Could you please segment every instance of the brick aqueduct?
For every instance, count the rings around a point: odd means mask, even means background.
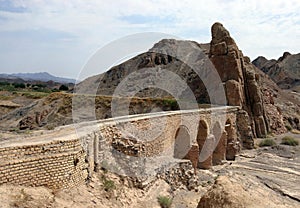
[[[24,138],[16,138],[0,142],[0,184],[8,183],[29,186],[44,186],[54,189],[68,188],[84,182],[100,167],[105,166],[120,174],[147,178],[157,175],[157,170],[170,167],[184,160],[191,164],[194,169],[201,168],[208,168],[226,159],[233,160],[239,146],[236,128],[236,115],[239,107],[215,107],[211,108],[185,111],[175,111],[136,115],[91,122],[81,123],[76,126],[64,126],[40,135]],[[147,134],[150,128],[155,134]],[[134,136],[135,132],[139,132]]]

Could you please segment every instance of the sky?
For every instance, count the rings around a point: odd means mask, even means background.
[[[77,78],[87,62],[98,50],[111,43],[126,36],[138,33],[152,32],[168,34],[184,39],[194,40],[201,43],[206,43],[211,40],[210,27],[215,22],[220,22],[227,28],[241,50],[252,60],[261,55],[269,59],[273,58],[277,59],[286,51],[293,53],[300,53],[300,0],[294,0],[216,0],[136,0],[7,0],[0,0],[0,73],[37,72],[48,72],[56,76]],[[107,69],[100,68],[97,72],[86,73],[85,77],[106,71]],[[144,51],[148,50],[152,45],[147,46]]]

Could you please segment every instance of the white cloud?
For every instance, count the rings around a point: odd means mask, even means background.
[[[259,55],[263,55],[269,58],[278,58],[285,50],[294,53],[299,52],[300,45],[300,2],[296,0],[285,1],[281,0],[275,0],[271,1],[263,0],[248,1],[244,0],[213,0],[209,1],[189,0],[145,0],[141,1],[131,0],[116,0],[112,1],[102,0],[21,0],[12,2],[15,7],[22,7],[26,12],[18,12],[0,11],[0,33],[7,32],[21,33],[22,31],[35,30],[57,31],[70,35],[61,38],[60,44],[66,44],[56,52],[62,56],[66,54],[76,56],[84,63],[88,54],[107,43],[116,39],[133,33],[150,31],[167,33],[189,39],[195,39],[200,42],[206,42],[210,40],[210,26],[217,21],[221,21],[229,31],[245,54],[253,58]],[[134,24],[125,17],[136,17],[141,16],[145,17],[145,22]],[[55,51],[55,45],[49,41],[49,48]],[[19,68],[12,63],[8,67],[16,70]],[[36,41],[32,39],[27,42],[34,45]],[[76,72],[83,66],[77,66]],[[152,19],[147,23],[147,17]],[[63,67],[68,68],[68,62]],[[63,52],[68,50],[70,54]],[[48,66],[49,71],[52,66]],[[58,66],[54,64],[53,68]]]

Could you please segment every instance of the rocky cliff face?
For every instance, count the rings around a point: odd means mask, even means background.
[[[288,52],[285,52],[278,60],[274,60],[274,59],[269,60],[264,57],[260,56],[253,61],[252,63],[258,68],[271,77],[274,82],[276,82],[279,87],[283,89],[292,89],[297,91],[300,92],[299,88],[300,84],[300,52],[299,54],[295,54],[293,55]]]
[[[211,27],[212,39],[210,46],[210,54],[209,52],[210,59],[215,66],[223,82],[224,82],[228,105],[241,106],[243,110],[240,113],[238,117],[238,127],[242,135],[244,146],[251,148],[253,144],[252,137],[266,137],[268,130],[268,125],[262,93],[259,85],[260,77],[255,71],[255,67],[250,62],[249,58],[244,56],[231,36],[221,23],[216,23]]]
[[[300,94],[299,96],[300,88],[300,54],[295,54],[293,55],[286,51],[278,60],[273,59],[269,60],[264,57],[260,56],[252,62],[257,68],[261,70],[260,74],[264,81],[262,82],[263,92],[265,99],[266,107],[269,113],[268,113],[270,128],[273,132],[278,133],[283,133],[285,129],[284,125],[290,128],[300,129],[300,125],[299,121],[300,115]],[[277,119],[278,112],[283,115],[283,122]],[[278,110],[274,111],[274,105]],[[295,91],[292,94],[291,91]]]

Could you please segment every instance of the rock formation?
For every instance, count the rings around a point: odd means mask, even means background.
[[[299,94],[300,90],[300,74],[299,61],[300,54],[291,55],[290,53],[286,52],[277,60],[268,60],[261,56],[255,59],[252,63],[258,68],[257,71],[260,75],[262,79],[261,87],[263,94],[265,109],[267,113],[267,118],[269,123],[270,131],[274,133],[279,134],[286,132],[286,130],[292,128],[300,130],[300,126],[299,122],[300,116],[300,106],[299,104],[300,98]],[[292,90],[294,91],[293,93],[289,92]],[[285,89],[284,91],[281,89]]]
[[[21,130],[30,129],[30,130],[34,129],[38,127],[42,127],[42,126],[46,125],[46,121],[45,121],[48,115],[48,110],[44,110],[40,111],[36,111],[35,114],[35,118],[32,116],[28,116],[19,121],[19,129]]]
[[[250,194],[245,191],[241,185],[236,183],[236,184],[232,183],[227,176],[220,176],[212,187],[201,199],[197,207],[198,208],[207,208],[222,207],[235,208],[246,207],[246,205],[250,206],[249,202],[251,198]]]
[[[188,54],[198,49],[200,55],[202,55],[195,64],[203,64],[204,57],[208,61],[209,61],[205,54],[209,52],[209,44],[199,44],[193,41],[178,40],[172,39],[163,39],[157,43],[147,52],[138,55],[118,65],[113,67],[106,72],[102,74],[91,77],[78,84],[76,87],[76,92],[90,92],[90,89],[97,89],[97,95],[113,95],[116,88],[120,83],[123,80],[131,74],[146,68],[150,68],[163,71],[167,70],[176,74],[190,87],[199,103],[210,103],[209,97],[203,82],[195,72],[184,62],[166,54],[175,54],[179,49],[186,54]],[[127,79],[127,87],[129,92],[139,91],[135,96],[138,97],[153,97],[157,98],[168,97],[173,97],[168,92],[155,88],[148,88],[140,91],[139,87],[136,86],[137,78],[132,80]],[[141,75],[140,79],[146,78]],[[144,83],[150,85],[152,83]]]
[[[293,54],[293,55],[288,52],[284,52],[282,56],[277,60],[273,59],[269,60],[264,57],[260,56],[257,58],[252,62],[256,67],[260,69],[265,73],[270,76],[273,81],[276,82],[279,87],[283,89],[292,89],[296,91],[300,92],[299,88],[300,84],[300,64],[299,66],[300,53],[296,54]]]
[[[216,23],[211,27],[212,39],[209,55],[212,62],[215,66],[225,87],[228,105],[241,106],[242,110],[238,117],[238,129],[243,139],[244,145],[247,148],[251,148],[253,144],[252,139],[253,136],[258,137],[265,137],[268,130],[268,124],[265,118],[266,117],[264,109],[263,99],[259,85],[259,75],[257,74],[248,57],[244,57],[242,53],[229,33],[223,26],[221,23]]]

